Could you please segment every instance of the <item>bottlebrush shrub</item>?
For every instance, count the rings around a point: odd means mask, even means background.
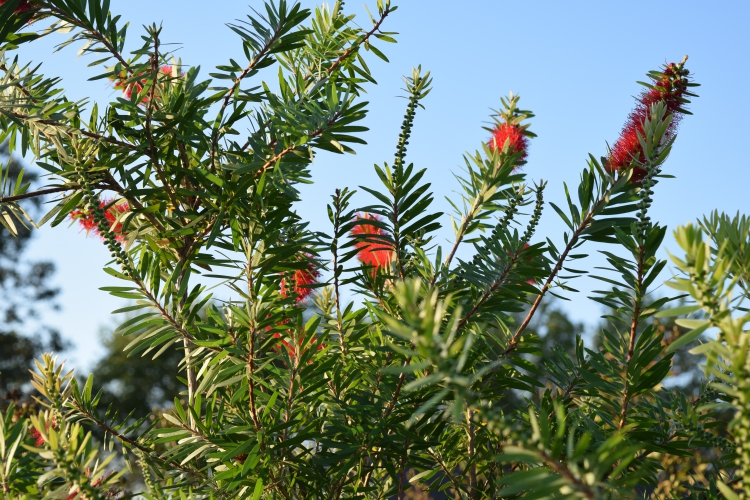
[[[648,217],[658,182],[674,171],[665,166],[693,88],[683,61],[656,70],[603,162],[591,155],[564,208],[544,201],[545,182],[528,183],[533,157],[530,112],[518,108],[518,95],[503,99],[487,142],[465,156],[452,218],[456,242],[444,249],[434,239],[444,215],[434,210],[428,172],[406,161],[415,115],[430,91],[431,77],[416,68],[406,79],[407,108],[392,161],[375,167],[382,186],[361,187],[372,202],[354,207],[354,191],[344,187],[331,191],[328,232],[314,232],[295,210],[298,183],[310,181],[315,151],[347,153],[363,141],[364,87],[375,82],[364,60],[394,38],[383,29],[396,7],[378,0],[372,26],[360,29],[339,3],[313,11],[282,1],[231,27],[239,36],[247,61],[222,64],[206,81],[196,68],[179,68],[155,26],[145,28],[144,44],[129,55],[124,52],[126,29],[103,1],[30,0],[29,4],[8,0],[1,5],[0,135],[50,174],[50,185],[32,192],[27,184],[2,182],[0,221],[13,233],[18,224],[60,224],[74,218],[99,235],[113,257],[105,272],[122,282],[103,290],[132,302],[118,311],[134,315],[119,327],[132,355],[156,357],[175,344],[183,348],[184,397],[152,419],[136,420],[102,408],[92,379],[81,385],[50,356],[44,356],[33,379],[42,408],[29,418],[10,409],[0,419],[0,476],[4,498],[114,498],[127,496],[116,481],[126,471],[141,471],[146,498],[404,498],[417,488],[461,498],[612,498],[656,495],[669,480],[671,497],[747,499],[750,492],[750,424],[747,317],[737,298],[747,296],[750,222],[717,215],[677,231],[677,242],[687,256],[674,259],[683,276],[670,283],[696,304],[666,311],[670,300],[649,294],[666,262],[656,257],[667,229]],[[609,268],[595,277],[607,285],[592,298],[612,311],[594,349],[577,337],[572,354],[561,349],[537,365],[541,340],[525,330],[543,301],[560,294],[573,297],[570,281],[583,275],[586,244],[606,244]],[[73,33],[63,44],[78,42],[106,68],[91,78],[112,80],[124,93],[103,108],[66,99],[58,80],[40,75],[38,66],[19,62],[9,51],[60,31]],[[665,384],[674,350],[715,329],[720,334],[697,349],[707,355],[707,387],[699,394],[686,394]],[[55,206],[41,221],[31,221],[18,204],[26,198],[55,194]],[[541,237],[535,230],[548,203],[568,226],[562,237]],[[652,318],[660,309],[664,315],[691,315],[677,321],[691,332],[667,339]],[[218,280],[236,299],[225,303],[211,298],[209,278]],[[51,25],[26,33],[30,13]],[[723,406],[737,414],[728,428],[720,417]],[[128,467],[117,472],[111,453],[121,453]],[[465,261],[456,256],[463,245],[475,253]],[[92,428],[104,434],[104,442],[93,442]]]

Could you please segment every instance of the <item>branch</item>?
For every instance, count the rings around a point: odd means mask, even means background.
[[[138,199],[130,197],[125,190],[108,170],[106,172],[108,185],[110,189],[121,194],[135,209],[143,211],[143,215],[147,218],[158,231],[165,232],[165,228],[154,215],[154,213],[145,211],[143,206]]]
[[[517,348],[517,342],[523,332],[528,326],[534,314],[539,307],[544,296],[551,287],[552,283],[562,267],[569,253],[573,248],[577,242],[580,236],[592,220],[594,215],[609,197],[611,189],[608,189],[599,199],[576,229],[563,252],[560,256],[552,272],[546,281],[525,319],[511,338],[506,349],[498,356],[501,358],[507,356]],[[498,366],[488,371],[487,376],[497,371],[500,367]],[[483,385],[490,379],[486,378]]]
[[[0,203],[8,203],[18,201],[25,199],[37,197],[66,191],[76,189],[80,189],[80,183],[75,185],[58,187],[45,189],[13,196],[3,197],[0,198]]]
[[[296,144],[292,144],[265,162],[256,173],[256,177],[260,177],[265,172],[290,152],[294,151],[298,147]],[[307,136],[309,141],[318,137],[322,134],[340,118],[342,112],[339,111],[326,123],[327,127],[321,127]],[[215,220],[208,225],[203,232],[204,237],[210,234],[217,219],[213,219]]]
[[[546,293],[552,286],[553,281],[562,268],[569,253],[576,245],[580,236],[593,220],[594,215],[609,198],[611,187],[603,194],[581,222],[574,232],[552,271],[541,290],[524,320],[510,340],[509,345],[503,355],[507,354],[516,348],[517,340],[528,326]]]
[[[141,291],[159,312],[161,315],[175,330],[179,334],[186,340],[191,343],[194,347],[203,348],[219,353],[223,353],[226,351],[216,346],[203,346],[197,345],[195,337],[182,327],[180,325],[162,306],[158,301],[135,275],[131,272],[131,278]],[[230,352],[226,356],[230,358],[240,359],[247,362],[248,360]]]
[[[91,413],[82,408],[76,401],[70,403],[73,408],[82,414],[87,419],[108,433],[114,436],[119,440],[141,451],[149,456],[154,456],[155,452],[151,449],[142,445],[135,440],[120,433],[103,422]],[[204,481],[208,478],[197,471],[185,467],[177,462],[164,460],[157,453],[154,457],[162,462],[199,478]]]
[[[595,494],[587,484],[574,476],[565,464],[555,460],[544,451],[540,451],[540,456],[544,461],[553,471],[567,479],[578,487],[587,499],[593,500],[597,497]]]
[[[478,494],[477,485],[477,470],[475,458],[475,429],[472,412],[471,408],[467,408],[468,436],[468,456],[470,480],[470,494],[472,499],[476,499]]]
[[[248,360],[248,366],[250,373],[248,379],[249,404],[251,412],[251,415],[256,432],[260,431],[260,422],[257,413],[255,402],[255,385],[253,380],[255,368],[254,364],[255,352],[255,332],[254,329],[250,332],[250,350]]]
[[[437,455],[428,448],[426,451],[428,455],[434,459],[442,469],[444,473],[452,483],[457,495],[462,490],[459,483],[445,464]]]
[[[392,9],[388,8],[383,11],[383,13],[380,18],[370,31],[365,34],[362,39],[356,42],[339,57],[327,71],[328,75],[332,74],[344,61],[347,58],[372,36],[378,30],[385,19],[390,13]]]
[[[216,151],[218,147],[219,133],[222,118],[231,98],[235,93],[241,82],[254,67],[265,57],[267,53],[280,36],[280,32],[286,27],[286,23],[280,23],[273,34],[246,67],[235,80],[231,88],[227,91],[219,113],[218,122],[214,129],[212,140],[210,158],[212,173],[215,169]]]
[[[485,198],[483,193],[475,197],[471,208],[467,213],[458,231],[456,240],[449,254],[444,261],[443,267],[448,269],[457,250],[465,237],[469,225],[475,218],[481,206],[479,200]],[[517,211],[517,206],[523,202],[523,189],[519,189],[513,197],[509,197],[507,206],[503,218],[500,220],[493,233],[500,227],[507,227],[513,219]],[[436,282],[438,275],[437,269],[430,282],[431,287]]]
[[[637,279],[634,310],[630,330],[630,335],[624,377],[625,390],[623,396],[618,428],[622,429],[625,425],[630,400],[632,396],[629,391],[628,376],[630,364],[634,353],[634,347],[641,310],[641,289],[643,281],[644,256],[645,250],[642,245],[638,248]]]
[[[153,112],[157,82],[159,71],[159,43],[158,32],[153,31],[154,47],[154,51],[151,57],[151,66],[152,80],[147,99],[147,105],[146,109],[144,131],[147,137],[149,148],[149,156],[160,180],[173,207],[177,210],[180,206],[177,200],[172,186],[168,183],[164,172],[159,164],[158,153],[151,129],[151,120]],[[181,216],[180,218],[184,226],[185,221]]]
[[[473,220],[473,216],[469,216],[476,211],[479,205],[478,201],[480,197],[476,197],[471,209],[463,221],[459,229],[456,240],[450,252],[446,258],[443,265],[444,269],[449,267],[459,247],[462,242],[469,224]],[[430,286],[434,285],[439,274],[436,271],[430,282]]]
[[[359,40],[353,43],[352,46],[343,52],[326,71],[326,76],[318,80],[312,88],[316,88],[336,69],[341,65],[346,58],[347,58],[372,36],[377,31],[384,20],[390,13],[392,9],[386,9],[383,14],[372,30],[367,33]],[[272,116],[262,124],[261,128],[268,128],[272,121]],[[246,150],[250,144],[249,140],[240,148],[240,152]],[[303,81],[308,84],[313,74],[306,75]],[[275,142],[271,144],[271,146],[275,145]],[[296,88],[294,92],[296,93]]]
[[[338,238],[341,222],[341,190],[336,188],[335,192],[334,205],[335,209],[334,216],[334,238],[331,245],[332,255],[332,263],[334,271],[334,295],[336,311],[336,320],[342,354],[345,364],[346,352],[346,341],[341,320],[340,296],[338,266]]]
[[[5,64],[0,65],[0,70],[1,70],[8,74],[11,81],[16,81],[20,78],[16,78],[14,74],[10,74],[9,70]],[[28,98],[33,100],[31,95],[29,91],[19,83],[16,83],[15,86]]]
[[[493,283],[490,287],[475,304],[472,308],[460,321],[456,329],[459,330],[464,327],[471,317],[473,317],[479,309],[494,293],[497,289],[505,280],[513,267],[518,257],[518,253],[514,253],[511,260],[498,278]]]
[[[85,25],[76,18],[75,17],[71,17],[65,12],[48,3],[44,6],[57,17],[66,21],[76,26],[89,33],[106,48],[108,52],[120,62],[129,74],[133,74],[132,68],[128,63],[106,37],[93,28]]]
[[[391,401],[387,409],[382,417],[383,420],[389,416],[392,412],[394,410],[404,382],[406,373],[402,372],[399,377],[399,379]],[[404,363],[404,367],[408,364],[411,358],[407,358]]]
[[[410,441],[410,437],[405,439],[405,444],[404,455],[402,456],[399,477],[399,482],[398,497],[397,495],[398,500],[404,500],[404,491],[403,489],[405,476],[406,458]]]

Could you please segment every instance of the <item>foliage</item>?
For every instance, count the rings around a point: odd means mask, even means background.
[[[145,27],[142,46],[125,55],[126,28],[101,0],[30,0],[31,9],[9,0],[0,7],[3,34],[0,116],[2,136],[52,175],[49,188],[31,193],[22,182],[4,192],[0,204],[8,231],[31,221],[17,202],[44,194],[58,194],[54,208],[36,223],[57,225],[72,217],[98,233],[113,257],[105,271],[123,283],[103,290],[135,303],[118,311],[136,314],[118,327],[130,355],[156,358],[178,345],[185,392],[161,420],[137,419],[102,409],[90,377],[83,387],[46,356],[35,376],[48,408],[26,421],[6,414],[2,449],[4,493],[11,498],[51,497],[60,491],[86,499],[116,494],[84,426],[102,429],[104,449],[114,447],[143,470],[147,498],[404,498],[409,483],[462,498],[604,498],[666,495],[699,498],[746,498],[750,489],[750,419],[744,310],[730,292],[746,292],[746,222],[705,222],[715,244],[705,244],[696,228],[678,231],[678,242],[689,256],[677,264],[689,277],[673,284],[696,300],[706,315],[677,322],[693,330],[667,343],[652,317],[673,299],[649,294],[666,263],[656,256],[667,230],[649,218],[649,209],[676,136],[677,124],[693,94],[684,59],[652,73],[613,150],[598,160],[592,155],[573,190],[565,186],[566,208],[544,201],[545,182],[528,183],[524,172],[532,113],[520,108],[517,94],[502,100],[490,143],[464,155],[465,171],[457,176],[459,197],[451,201],[455,244],[445,250],[434,241],[444,215],[434,210],[427,170],[407,162],[407,149],[417,113],[430,92],[431,76],[417,68],[405,79],[407,107],[393,160],[375,167],[383,187],[361,187],[373,200],[367,207],[352,206],[354,192],[344,187],[331,193],[329,233],[314,232],[295,210],[298,183],[310,182],[315,152],[349,153],[362,142],[363,88],[374,81],[365,60],[368,51],[384,59],[380,44],[394,39],[381,29],[396,7],[379,0],[369,29],[358,28],[340,3],[312,11],[281,0],[229,27],[240,36],[247,62],[228,61],[203,81],[198,68],[183,68],[164,47],[158,26]],[[570,295],[591,241],[606,245],[607,268],[593,277],[605,285],[592,299],[610,309],[598,349],[586,348],[581,338],[543,358],[542,341],[528,328],[547,297]],[[124,94],[102,109],[66,99],[58,83],[8,55],[16,46],[61,32],[71,33],[61,46],[78,42],[107,69],[91,78],[110,78]],[[711,384],[695,396],[661,385],[671,370],[675,350],[696,339],[711,326],[723,333],[704,347]],[[560,242],[534,234],[547,204],[568,226]],[[738,413],[725,439],[716,406],[728,403]],[[238,300],[212,301],[208,279],[218,279]],[[462,245],[475,249],[469,260],[458,259]],[[29,21],[49,26],[25,34]],[[346,300],[346,289],[362,297],[358,303]],[[656,490],[669,475],[671,491]],[[695,305],[671,314],[695,313]],[[275,72],[273,84],[258,79]],[[41,442],[30,444],[32,427]]]

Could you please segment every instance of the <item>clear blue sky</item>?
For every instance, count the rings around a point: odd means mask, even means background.
[[[666,170],[678,177],[658,185],[652,216],[671,228],[702,216],[713,209],[750,212],[747,195],[750,184],[746,146],[750,135],[747,49],[750,45],[750,9],[747,2],[645,2],[542,2],[393,0],[399,7],[383,29],[400,32],[398,45],[383,45],[391,64],[368,59],[379,86],[369,87],[368,146],[360,147],[356,156],[320,155],[313,167],[314,186],[305,188],[299,210],[317,229],[327,230],[325,207],[334,188],[378,183],[371,165],[391,160],[403,111],[400,76],[419,63],[434,75],[434,91],[424,102],[427,109],[418,114],[408,160],[428,168],[438,205],[448,210],[443,198],[454,190],[451,171],[458,171],[463,151],[476,149],[487,134],[481,127],[501,98],[511,90],[522,95],[521,104],[537,113],[531,129],[540,136],[532,142],[526,171],[531,179],[548,179],[547,200],[561,201],[563,180],[574,185],[590,151],[599,157],[616,138],[640,88],[635,82],[664,62],[677,61],[689,53],[689,68],[701,86],[691,109],[696,115],[685,119]],[[56,325],[77,347],[64,357],[85,370],[101,351],[97,334],[100,327],[111,323],[109,312],[122,304],[97,288],[112,283],[100,269],[109,258],[103,246],[95,238],[86,238],[75,228],[59,227],[40,230],[28,257],[53,259],[59,268],[55,280],[62,289],[60,313],[48,312],[44,319]],[[262,5],[259,0],[201,2],[190,0],[112,0],[111,9],[130,22],[130,48],[139,43],[140,25],[154,21],[164,23],[163,40],[182,44],[178,53],[185,65],[201,65],[203,76],[230,58],[244,60],[236,35],[223,25]],[[70,99],[88,97],[102,104],[117,96],[106,81],[86,82],[92,72],[85,59],[76,59],[75,48],[52,55],[52,38],[19,50],[20,61],[44,62],[43,73],[62,77]],[[567,307],[573,317],[593,324],[602,312],[584,297],[595,283],[584,280],[573,284],[582,291]],[[562,225],[549,207],[538,233],[560,242]],[[361,3],[349,0],[346,6],[363,26],[370,25]],[[602,263],[594,257],[589,266]],[[667,247],[675,248],[669,237]]]

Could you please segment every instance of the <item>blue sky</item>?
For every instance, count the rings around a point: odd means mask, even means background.
[[[417,117],[408,160],[428,169],[439,209],[449,210],[443,199],[456,188],[450,172],[459,172],[463,151],[474,151],[488,135],[481,127],[489,121],[490,109],[500,107],[500,97],[511,91],[521,94],[521,106],[536,113],[531,129],[539,135],[531,144],[526,170],[530,180],[549,180],[546,198],[554,202],[562,201],[562,182],[575,185],[589,152],[599,157],[615,141],[641,87],[634,83],[660,64],[690,56],[688,67],[701,87],[691,109],[695,115],[684,118],[676,144],[665,170],[678,177],[658,185],[651,217],[672,228],[693,220],[712,210],[749,212],[747,192],[750,181],[746,148],[750,134],[747,49],[750,45],[750,8],[747,2],[723,2],[710,7],[704,2],[541,2],[393,0],[399,7],[383,28],[400,33],[398,45],[380,44],[390,59],[389,65],[372,56],[367,61],[380,85],[369,87],[368,145],[347,156],[319,155],[313,168],[314,185],[304,188],[299,210],[316,229],[327,230],[325,207],[334,188],[378,185],[372,164],[391,161],[404,108],[401,77],[419,64],[434,75],[434,88]],[[121,306],[120,302],[97,289],[112,283],[100,269],[109,258],[102,244],[70,227],[41,228],[28,258],[51,258],[58,266],[55,282],[62,288],[61,311],[46,313],[44,320],[55,325],[77,346],[65,356],[84,371],[100,353],[98,329],[111,323],[109,312]],[[204,77],[219,63],[244,60],[236,35],[223,25],[263,5],[259,1],[111,0],[111,9],[130,22],[131,48],[140,42],[141,24],[164,22],[163,40],[180,44],[178,54],[184,65],[201,66]],[[77,46],[52,55],[57,38],[25,46],[18,52],[21,62],[42,62],[45,75],[62,77],[70,99],[89,97],[102,105],[118,95],[106,81],[86,82],[93,74],[86,59],[76,59]],[[581,291],[566,306],[573,317],[593,324],[602,312],[584,297],[597,284],[585,279],[572,284]],[[537,235],[562,242],[562,224],[548,207]],[[364,27],[370,24],[361,3],[347,1],[347,7]],[[361,191],[357,200],[364,205],[370,201]],[[601,264],[601,259],[592,257],[588,268]],[[443,237],[450,237],[447,217]],[[668,236],[665,247],[676,248]]]

